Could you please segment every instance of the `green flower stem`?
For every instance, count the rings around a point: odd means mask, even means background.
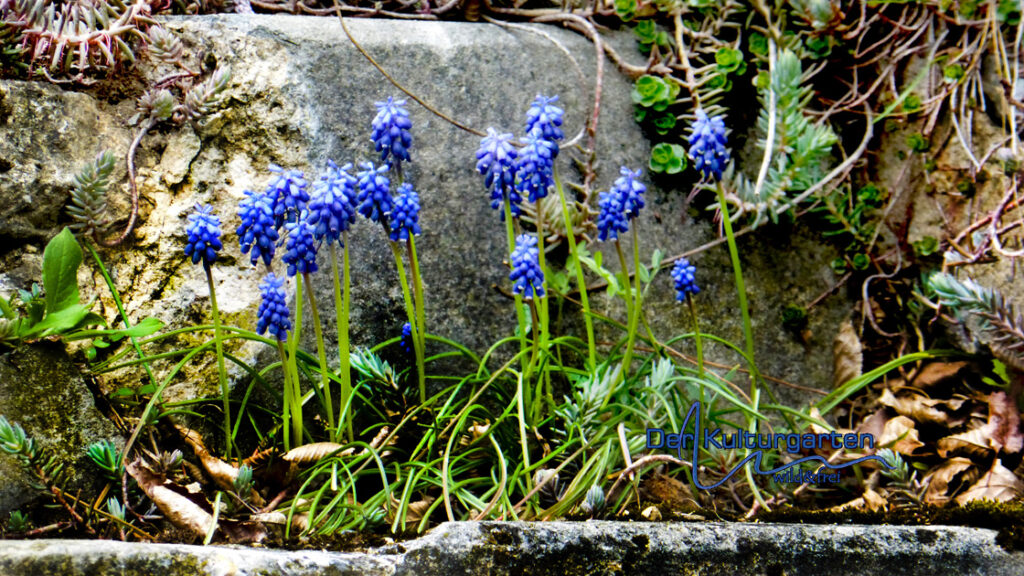
[[[705,404],[705,392],[704,385],[705,369],[702,345],[702,340],[696,307],[691,294],[687,293],[686,296],[688,306],[692,317],[698,366],[698,373],[700,381],[700,401],[702,408]]]
[[[416,321],[412,326],[418,336],[413,342],[419,346],[415,350],[418,376],[421,387],[421,401],[426,399],[425,386],[425,315],[423,286],[419,266],[414,236],[410,234],[407,241],[407,247],[413,283],[413,293],[415,305]]]
[[[329,435],[332,442],[337,442],[333,404],[333,400],[331,395],[323,333],[318,309],[311,280],[308,273],[302,273],[302,279],[308,293],[312,319],[317,342],[317,350],[321,375],[321,386],[324,409],[327,415]]]
[[[549,301],[547,295],[536,300],[535,328],[539,327],[539,348],[546,353],[549,347],[550,338],[549,327]],[[540,198],[536,204],[537,216],[536,223],[538,243],[538,264],[546,279],[548,273],[545,262],[545,250],[544,239],[545,235],[543,213]],[[550,380],[548,371],[543,371],[542,379],[550,388]],[[539,405],[539,394],[537,400]],[[537,338],[537,331],[534,338]]]
[[[284,345],[278,340],[277,346],[281,361],[282,370],[284,374],[282,424],[284,447],[286,451],[291,450],[291,429],[290,425],[291,421],[292,404],[295,402],[291,380],[289,365]]]
[[[525,352],[527,348],[526,337],[526,317],[523,308],[523,301],[522,296],[518,294],[514,294],[514,300],[520,335],[519,337],[522,367],[522,371],[526,373],[528,361]],[[506,198],[504,202],[505,219],[510,263],[511,265],[511,255],[515,249],[515,239],[514,224],[511,209],[510,199]]]
[[[298,345],[301,335],[303,302],[302,295],[302,282],[296,281],[296,309],[294,327],[288,341],[289,346],[288,367],[291,373],[291,392],[292,396],[291,411],[291,421],[294,446],[299,446],[303,444],[303,409],[301,388],[297,365],[297,353]]]
[[[580,297],[587,336],[588,350],[588,371],[593,371],[596,367],[596,349],[593,324],[590,311],[588,294],[582,265],[578,257],[577,248],[574,231],[563,188],[558,173],[557,164],[553,171],[555,186],[560,200],[567,238],[575,267],[577,287],[580,293]]]
[[[531,340],[531,355],[527,371],[523,376],[524,388],[528,395],[524,398],[524,403],[530,407],[528,414],[527,422],[532,428],[539,420],[540,392],[535,394],[530,386],[530,379],[537,365],[540,355],[540,343],[542,339],[539,335],[542,322],[539,316],[540,312],[540,307],[534,299],[525,300],[531,312],[533,331],[533,337]]]
[[[351,381],[349,330],[350,291],[351,287],[349,256],[347,244],[347,233],[343,232],[341,237],[343,257],[343,278],[339,279],[336,248],[333,242],[329,246],[333,275],[339,362],[339,376],[341,383],[338,423],[338,432],[332,433],[336,439],[340,434],[340,430],[344,427],[349,441],[353,441],[353,433],[351,419],[346,417],[344,408],[348,403],[352,392]]]
[[[616,251],[619,259],[624,290],[624,300],[626,305],[627,319],[627,333],[633,325],[634,305],[632,291],[630,284],[629,272],[627,262],[619,240],[616,238],[615,243]],[[627,349],[624,355],[622,364],[622,368],[616,382],[617,383],[627,378],[632,359],[632,346],[634,342],[632,333],[627,335]],[[601,407],[603,408],[608,405],[611,400],[617,386],[611,386]]]
[[[643,294],[641,288],[641,280],[639,272],[641,264],[639,256],[639,242],[637,228],[635,224],[631,224],[633,244],[634,284],[634,299],[632,315],[629,319],[625,363],[623,369],[623,376],[625,379],[632,358],[640,316],[642,311]],[[629,280],[628,273],[624,273],[625,285],[629,286]]]
[[[754,344],[752,327],[740,261],[727,203],[722,185],[718,181],[716,189],[723,225],[727,240],[741,312],[746,352],[749,361],[750,375],[750,397],[752,412],[759,411],[760,391],[759,382],[761,378],[754,359]],[[749,465],[745,467],[748,483],[756,500],[766,508],[768,508],[755,482]],[[748,415],[748,431],[756,434],[757,426],[757,419]],[[748,449],[745,454],[750,454]]]
[[[222,396],[224,419],[225,447],[225,457],[230,461],[234,439],[231,433],[232,427],[231,422],[229,390],[226,375],[221,329],[221,324],[211,267],[204,265],[208,283],[214,326],[214,336],[219,380]]]
[[[418,352],[421,350],[419,340],[419,332],[415,329],[416,323],[415,311],[412,297],[399,244],[389,240],[389,245],[392,251],[395,261],[398,273],[407,315],[407,320],[413,329],[412,331],[414,350]],[[425,380],[422,376],[423,372],[418,370],[420,399],[421,403],[426,401],[426,393]],[[417,355],[417,361],[421,364],[421,356]]]

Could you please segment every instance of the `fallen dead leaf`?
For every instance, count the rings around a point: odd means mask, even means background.
[[[958,361],[954,362],[932,362],[927,364],[916,374],[912,380],[912,385],[917,388],[927,388],[951,378],[957,377],[961,369],[965,368],[969,363],[965,361]]]
[[[833,342],[833,383],[836,388],[855,378],[859,377],[862,373],[863,355],[863,350],[861,342],[850,320],[845,320],[840,326]]]
[[[994,449],[1010,453],[1019,452],[1024,445],[1024,436],[1021,432],[1020,425],[1020,417],[1016,403],[1003,391],[998,391],[989,395],[988,401],[989,405],[989,419],[984,429],[989,439],[990,444]]]
[[[1003,502],[1011,500],[1019,496],[1024,488],[1024,483],[1011,471],[1003,466],[997,458],[991,470],[981,478],[965,492],[956,498],[956,502],[961,505],[978,500],[993,500]]]
[[[176,425],[175,427],[183,439],[192,449],[198,458],[203,468],[211,479],[221,488],[225,490],[234,490],[234,482],[238,475],[238,469],[230,464],[212,455],[206,447],[199,433],[182,425]]]
[[[887,421],[878,442],[878,447],[888,447],[894,451],[905,455],[909,455],[919,447],[924,446],[923,442],[919,441],[919,435],[918,431],[915,427],[914,421],[904,416],[898,416]]]
[[[973,461],[963,457],[954,457],[946,461],[924,477],[923,481],[927,483],[927,487],[924,497],[926,503],[938,505],[942,505],[950,501],[949,485],[958,475],[973,468]]]
[[[308,464],[313,464],[329,456],[347,456],[354,453],[354,448],[345,449],[343,445],[331,442],[318,442],[297,447],[292,449],[285,454],[282,458],[286,461],[301,465]]]
[[[962,399],[943,400],[930,398],[917,394],[896,396],[890,389],[885,388],[877,401],[881,404],[894,409],[898,414],[909,417],[919,423],[933,423],[952,427],[963,423],[963,418],[954,418],[950,413],[959,409],[963,403]],[[950,412],[943,411],[940,407],[947,408]]]
[[[939,439],[937,443],[937,451],[940,457],[946,458],[950,453],[959,453],[977,456],[984,456],[992,450],[987,433],[983,425],[970,430]]]
[[[147,496],[160,510],[163,515],[174,525],[191,533],[198,538],[203,538],[214,527],[214,520],[212,514],[189,497],[185,489],[166,480],[161,476],[156,475],[145,466],[139,458],[127,465],[126,470],[136,481],[139,486]]]

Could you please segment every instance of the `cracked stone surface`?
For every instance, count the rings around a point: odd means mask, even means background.
[[[363,552],[277,551],[232,547],[104,542],[101,547],[90,541],[7,541],[0,551],[0,575],[49,574],[56,576],[83,576],[97,574],[131,574],[135,576],[186,576],[327,575],[504,576],[573,576],[694,574],[709,575],[753,574],[908,575],[958,574],[1007,576],[1024,572],[1024,552],[1008,552],[997,545],[995,530],[938,526],[919,527],[717,523],[632,523],[593,521],[537,523],[462,522],[442,524],[421,538]]]

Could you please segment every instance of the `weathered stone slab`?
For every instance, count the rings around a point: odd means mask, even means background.
[[[37,345],[0,353],[0,414],[13,424],[19,424],[39,447],[48,451],[64,464],[67,490],[72,493],[83,487],[87,493],[94,493],[103,487],[96,470],[86,455],[87,445],[106,439],[123,446],[123,440],[112,423],[96,409],[92,395],[65,352],[56,345]],[[26,506],[42,494],[29,485],[30,479],[13,456],[0,452],[0,518],[6,519],[10,511]]]
[[[534,523],[463,522],[442,524],[419,539],[361,553],[294,551],[156,544],[54,540],[5,542],[0,551],[0,576],[47,574],[55,576],[81,576],[97,574],[131,574],[135,576],[247,576],[286,574],[290,576],[366,574],[370,575],[465,576],[600,576],[618,574],[661,576],[667,574],[733,575],[822,574],[838,576],[903,574],[909,576],[947,574],[999,576],[1024,573],[1024,552],[1008,552],[997,545],[994,530],[940,526],[930,527],[779,525],[717,523],[627,523],[602,521]]]

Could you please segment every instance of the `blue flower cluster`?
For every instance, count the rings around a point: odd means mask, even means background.
[[[414,353],[414,349],[412,339],[412,328],[410,322],[403,323],[401,337],[399,343],[400,347],[406,354],[411,355]]]
[[[692,132],[688,140],[690,145],[689,156],[694,162],[695,167],[707,178],[711,178],[717,181],[721,179],[723,170],[730,157],[726,144],[725,124],[721,115],[709,118],[704,110],[698,109],[696,113],[696,119],[692,126]]]
[[[524,146],[520,152],[512,145],[512,134],[499,132],[490,127],[476,154],[477,161],[476,168],[485,178],[485,185],[490,194],[491,205],[493,209],[501,210],[505,201],[509,203],[513,218],[521,214],[520,206],[524,193],[533,204],[545,197],[553,183],[554,160],[559,153],[558,141],[565,137],[561,129],[564,113],[562,109],[552,104],[558,100],[557,95],[550,98],[538,95],[527,112],[526,137],[523,141]],[[504,220],[504,210],[499,214]]]
[[[410,161],[409,149],[412,143],[412,139],[409,130],[412,125],[408,112],[405,108],[405,100],[395,100],[389,96],[387,101],[374,103],[378,111],[371,124],[372,131],[371,138],[377,151],[381,153],[381,162],[387,161],[389,155],[393,157],[393,163],[398,164],[402,161]]]
[[[518,157],[515,168],[518,179],[516,185],[517,190],[526,193],[530,202],[535,202],[547,196],[549,189],[554,183],[553,170],[555,158],[559,151],[558,145],[551,141],[540,137],[540,129],[527,136],[524,147]]]
[[[308,221],[314,227],[313,236],[319,243],[325,239],[329,242],[338,242],[341,234],[349,230],[356,220],[356,210],[355,206],[357,195],[356,189],[357,181],[349,172],[351,163],[339,168],[333,160],[328,160],[328,171],[314,186],[314,191],[308,207]]]
[[[275,221],[278,228],[286,221],[292,221],[298,217],[309,201],[308,184],[302,172],[297,170],[286,170],[272,163],[268,169],[277,175],[268,185],[267,192],[273,206]]]
[[[477,161],[476,170],[485,177],[485,186],[490,192],[491,205],[493,209],[501,210],[503,202],[508,199],[513,217],[518,217],[520,213],[521,196],[515,188],[515,163],[518,153],[511,143],[512,133],[498,133],[494,128],[488,128],[488,134],[482,139],[480,148],[476,154]],[[504,219],[504,212],[500,212],[501,218]]]
[[[307,212],[303,212],[298,220],[285,225],[288,232],[285,254],[281,258],[288,267],[288,276],[294,276],[300,274],[315,273],[318,269],[316,258],[317,248],[313,232],[313,228],[308,219]]]
[[[241,223],[236,230],[243,255],[249,253],[251,262],[255,266],[261,257],[268,267],[274,255],[279,236],[275,223],[272,201],[267,193],[245,190],[246,197],[240,204],[238,213]]]
[[[196,264],[201,259],[205,268],[209,269],[217,257],[218,251],[222,249],[222,244],[220,238],[220,219],[212,213],[212,207],[208,205],[196,205],[193,212],[188,218],[188,223],[186,227],[187,243],[184,250],[187,257],[191,257],[192,263]]]
[[[553,104],[559,100],[558,95],[549,98],[542,95],[537,95],[527,112],[526,131],[527,135],[537,133],[539,137],[552,142],[562,140],[564,136],[562,129],[564,111]]]
[[[626,167],[621,167],[620,172],[621,176],[615,181],[610,191],[599,193],[599,213],[597,223],[599,241],[617,240],[620,233],[626,233],[629,229],[629,221],[637,217],[640,210],[645,206],[643,197],[646,187],[637,180],[641,174],[639,170],[633,171]]]
[[[671,272],[677,294],[675,298],[679,301],[685,301],[688,294],[696,294],[701,291],[695,280],[695,266],[690,263],[686,258],[679,258],[676,262]]]
[[[395,242],[407,240],[410,235],[418,235],[422,232],[418,222],[420,208],[418,195],[409,183],[405,183],[398,188],[398,195],[394,200],[394,204],[390,216],[390,239]]]
[[[394,206],[390,191],[390,181],[386,175],[390,168],[386,163],[376,168],[372,162],[365,162],[359,165],[364,169],[357,173],[359,190],[357,200],[359,204],[358,212],[365,217],[375,222],[381,222],[390,213]]]
[[[543,285],[544,281],[544,273],[540,268],[538,260],[539,254],[537,237],[531,235],[523,234],[516,237],[516,246],[511,255],[512,270],[509,277],[514,283],[513,290],[514,294],[521,294],[526,300],[535,297],[543,297],[545,293]]]
[[[637,180],[641,175],[641,171],[632,171],[626,167],[620,167],[620,177],[613,183],[612,192],[618,194],[622,202],[622,208],[627,219],[631,220],[637,217],[640,211],[645,205],[643,196],[647,187]]]
[[[273,273],[269,273],[259,287],[261,294],[261,301],[257,313],[257,332],[261,335],[269,330],[271,335],[279,341],[287,340],[288,332],[292,327],[289,316],[290,312],[287,305],[285,292],[283,288],[284,279],[276,277]]]

